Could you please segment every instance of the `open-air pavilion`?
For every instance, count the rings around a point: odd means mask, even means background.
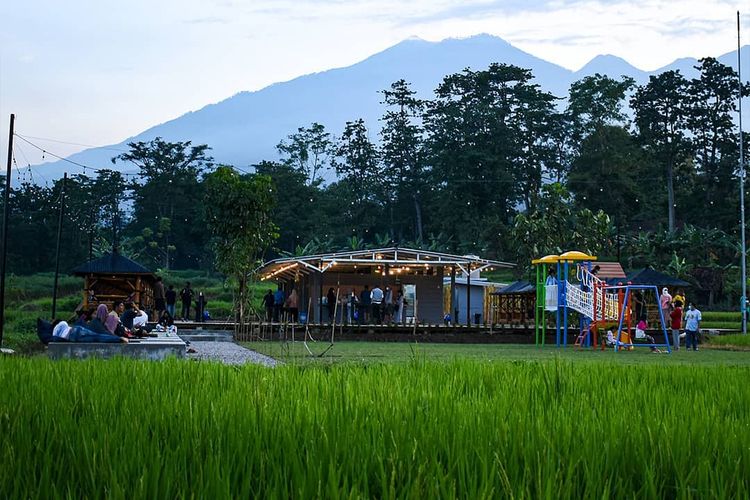
[[[394,297],[399,289],[403,289],[407,302],[404,318],[405,324],[417,323],[438,324],[443,322],[444,313],[443,309],[444,277],[450,277],[446,282],[452,284],[451,290],[456,290],[455,282],[457,275],[462,276],[471,283],[472,273],[515,266],[510,263],[487,259],[472,255],[461,255],[405,248],[392,247],[279,258],[265,263],[258,271],[261,280],[276,283],[288,294],[294,287],[299,295],[299,312],[309,313],[308,321],[312,323],[328,322],[325,302],[328,289],[338,290],[339,304],[337,308],[336,322],[346,322],[348,318],[341,311],[347,310],[341,305],[353,291],[358,297],[366,285],[371,289],[377,284],[384,290],[387,285],[394,290]],[[455,292],[451,300],[455,311],[456,297]],[[471,297],[468,293],[466,299],[470,306]],[[472,308],[466,307],[467,314]]]

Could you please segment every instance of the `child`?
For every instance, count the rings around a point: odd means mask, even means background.
[[[644,340],[651,344],[655,344],[655,340],[653,336],[647,334],[646,331],[648,327],[647,321],[642,318],[636,326],[635,337],[638,340]],[[654,346],[649,347],[653,353],[660,353],[661,351]]]
[[[673,340],[673,348],[675,351],[679,350],[680,336],[680,330],[682,323],[682,307],[683,303],[680,301],[676,301],[674,309],[670,314]]]

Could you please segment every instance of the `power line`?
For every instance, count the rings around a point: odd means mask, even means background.
[[[114,151],[121,152],[128,152],[128,150],[118,148],[114,148],[109,146],[99,146],[87,144],[65,141],[54,139],[35,136],[23,136],[16,134],[20,138],[33,139],[42,141],[51,142],[68,145],[80,146],[83,147],[101,149]]]
[[[17,137],[31,146],[39,150],[44,154],[47,154],[53,157],[84,169],[84,176],[87,169],[97,173],[101,173],[107,171],[113,171],[113,169],[104,169],[92,167],[69,159],[54,153],[30,141],[24,137],[18,134],[13,134]],[[137,176],[140,174],[120,172],[122,176]]]

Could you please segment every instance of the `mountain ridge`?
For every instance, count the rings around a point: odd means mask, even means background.
[[[124,172],[133,171],[132,165],[111,164],[112,148],[126,148],[128,142],[147,141],[159,136],[169,141],[190,141],[194,144],[209,144],[216,162],[246,167],[262,160],[277,158],[275,145],[298,128],[314,122],[322,123],[333,134],[339,134],[347,122],[362,117],[370,128],[371,139],[377,139],[378,120],[383,112],[380,92],[401,77],[409,81],[421,97],[428,98],[444,76],[467,68],[483,69],[493,62],[512,64],[532,70],[535,80],[545,90],[559,96],[565,96],[572,82],[597,72],[614,77],[631,76],[640,84],[647,82],[649,76],[671,69],[680,69],[687,78],[697,74],[692,67],[699,61],[691,57],[682,58],[654,71],[642,71],[617,55],[605,54],[596,56],[578,70],[573,71],[524,51],[501,38],[484,33],[464,38],[448,38],[438,42],[409,38],[351,65],[306,74],[252,91],[240,91],[229,97],[153,126],[116,144],[87,149],[69,156],[70,160],[96,168],[115,168]],[[82,169],[61,160],[33,166],[44,177],[50,179],[62,177],[63,172],[80,173]],[[723,63],[736,67],[736,50],[716,57]]]

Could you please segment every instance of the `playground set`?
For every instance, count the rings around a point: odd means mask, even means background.
[[[586,347],[607,347],[606,334],[600,339],[599,331],[604,331],[607,324],[617,324],[617,334],[612,345],[616,351],[636,347],[662,348],[671,351],[664,315],[658,306],[660,324],[664,337],[664,343],[648,342],[636,342],[632,324],[642,318],[636,318],[632,305],[634,291],[641,290],[643,294],[653,291],[658,303],[659,292],[655,285],[609,284],[597,276],[595,263],[597,257],[578,251],[569,251],[558,255],[550,255],[531,261],[536,271],[535,342],[537,346],[544,346],[547,332],[548,312],[554,316],[557,347],[567,346],[569,310],[577,311],[579,318],[579,331],[574,345],[579,348]],[[555,274],[547,273],[548,268],[555,270]]]

